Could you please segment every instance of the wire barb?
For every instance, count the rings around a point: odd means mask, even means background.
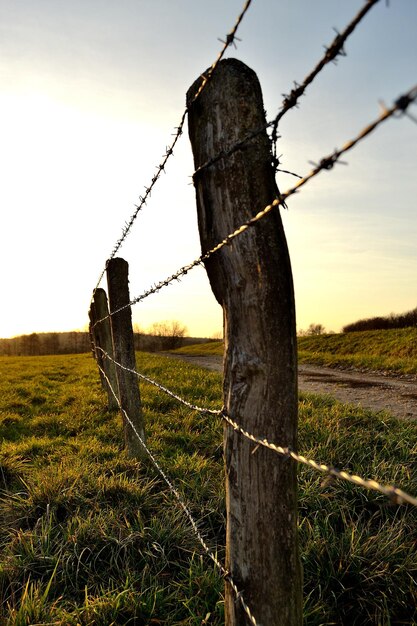
[[[417,86],[415,86],[396,100],[391,108],[383,110],[375,120],[367,126],[353,139],[347,142],[339,149],[335,149],[333,153],[321,159],[311,172],[298,180],[293,187],[282,193],[268,205],[226,237],[210,250],[204,253],[187,265],[182,267],[169,277],[161,281],[122,307],[112,312],[107,316],[95,322],[94,327],[109,317],[121,311],[142,301],[149,296],[159,291],[181,277],[186,275],[192,269],[202,264],[214,254],[220,250],[257,223],[277,207],[284,206],[287,199],[296,193],[305,185],[322,171],[332,169],[336,162],[340,163],[340,156],[349,151],[385,121],[398,112],[405,113],[401,107],[404,102],[404,98],[413,102],[417,99]]]
[[[298,106],[298,102],[301,96],[303,96],[308,86],[314,81],[317,76],[330,61],[334,61],[338,55],[346,56],[344,49],[345,42],[368,12],[379,0],[367,0],[364,6],[347,26],[341,34],[336,29],[336,36],[330,45],[325,48],[326,52],[311,72],[305,78],[301,84],[294,82],[294,87],[289,94],[283,94],[283,99],[282,106],[276,117],[234,144],[214,157],[210,159],[196,169],[193,176],[196,177],[199,173],[217,162],[230,156],[235,152],[239,150],[257,136],[272,127],[272,139],[276,134],[278,125],[283,116],[291,109]]]
[[[380,124],[397,113],[408,117],[417,124],[417,120],[409,111],[409,107],[417,98],[417,86],[398,98],[391,108],[384,108],[379,117],[365,128],[354,138],[313,165],[314,169],[304,177],[279,168],[281,158],[277,156],[278,126],[283,116],[291,109],[297,107],[307,88],[326,65],[331,62],[336,63],[339,56],[346,56],[345,45],[347,39],[367,13],[380,0],[368,0],[363,7],[341,34],[336,30],[336,36],[318,63],[301,84],[296,83],[288,95],[284,94],[281,108],[275,118],[252,132],[199,167],[194,173],[194,177],[207,167],[243,148],[260,134],[270,129],[271,157],[275,171],[282,171],[298,177],[299,181],[244,223],[209,250],[165,279],[157,283],[127,304],[94,323],[92,328],[109,317],[141,301],[187,275],[190,270],[202,264],[222,248],[233,244],[234,239],[255,225],[277,207],[285,205],[286,200],[322,171],[333,169],[342,155],[350,150],[377,128]],[[156,381],[135,370],[125,367],[116,361],[99,346],[94,346],[117,366],[136,375],[192,410],[221,417],[229,426],[255,444],[252,455],[262,446],[278,454],[285,460],[292,460],[325,474],[328,479],[341,479],[361,487],[379,492],[396,504],[407,503],[417,507],[417,498],[392,485],[383,485],[375,480],[365,478],[314,460],[246,431],[242,426],[228,415],[225,409],[208,409],[189,402]],[[119,399],[102,367],[98,364],[99,369],[125,418],[153,465],[168,487],[186,516],[201,546],[235,594],[236,600],[240,602],[251,623],[256,626],[257,622],[230,574],[207,544],[188,506],[136,429],[133,423],[121,405]],[[123,224],[121,236],[116,242],[93,292],[93,297],[107,269],[109,261],[113,259],[129,234],[140,210],[144,207],[166,166],[183,131],[188,109],[187,107],[175,132],[171,144],[165,147],[165,153],[143,196],[139,196],[139,201],[132,216]],[[212,77],[227,48],[241,41],[235,34],[252,0],[247,0],[233,28],[221,42],[224,46],[208,71],[202,76],[199,87],[190,104],[198,98]]]
[[[216,59],[208,70],[206,75],[201,75],[202,81],[195,95],[190,101],[189,106],[191,106],[201,94],[204,89],[211,78],[219,63],[222,59],[228,47],[234,43],[235,39],[239,40],[236,36],[237,29],[238,29],[242,20],[249,8],[252,0],[247,0],[231,31],[226,36],[226,41],[220,40],[223,44],[223,48],[219,53]]]
[[[166,152],[161,163],[157,166],[157,170],[151,181],[151,185],[145,188],[145,194],[143,198],[140,197],[140,201],[132,215],[122,230],[122,235],[116,242],[101,273],[94,289],[90,303],[93,301],[94,295],[102,280],[107,269],[109,261],[113,259],[129,234],[134,223],[139,213],[145,204],[160,176],[165,170],[165,166],[168,160],[172,155],[175,147],[179,139],[183,133],[183,129],[188,112],[188,108],[186,108],[182,115],[179,125],[175,128],[174,139],[170,145],[166,148]],[[207,75],[203,80],[197,92],[194,97],[193,102],[198,98],[215,71],[227,48],[237,39],[236,33],[244,17],[250,6],[252,0],[247,0],[230,33],[226,36],[226,40],[222,49],[213,63]]]

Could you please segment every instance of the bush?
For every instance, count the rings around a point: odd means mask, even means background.
[[[388,316],[382,317],[381,316],[359,320],[343,327],[342,329],[343,333],[368,330],[377,330],[398,329],[412,327],[417,327],[417,306],[416,308],[408,312],[401,314],[396,314],[392,313]]]

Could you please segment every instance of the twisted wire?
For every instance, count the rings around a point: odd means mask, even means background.
[[[209,69],[206,75],[202,75],[202,81],[198,89],[189,106],[198,98],[206,86],[216,68],[223,57],[227,48],[235,42],[237,29],[239,28],[240,24],[249,8],[252,0],[247,0],[231,31],[226,36],[225,42],[221,40],[224,45],[218,56]]]
[[[291,91],[289,95],[284,94],[284,98],[281,109],[274,119],[266,123],[261,127],[249,133],[242,139],[235,143],[227,149],[218,153],[217,155],[209,159],[195,170],[193,177],[195,177],[205,169],[211,166],[217,162],[230,156],[269,128],[273,127],[272,136],[274,144],[277,139],[277,131],[278,125],[283,116],[291,109],[298,105],[298,101],[323,68],[331,62],[336,62],[337,55],[346,56],[344,49],[344,45],[347,39],[369,11],[380,0],[368,0],[362,8],[347,26],[341,34],[336,31],[336,36],[328,47],[325,47],[325,53],[311,72],[306,76],[301,84],[295,83],[295,87]]]
[[[287,458],[291,458],[297,462],[311,467],[316,470],[365,488],[379,492],[387,496],[393,501],[399,504],[406,502],[417,507],[417,498],[394,486],[385,486],[372,479],[365,479],[357,475],[346,472],[325,464],[317,462],[302,455],[297,454],[287,447],[286,448],[270,442],[266,438],[260,439],[244,429],[228,415],[224,412],[222,416],[224,420],[238,432],[248,439],[257,444],[265,447]]]
[[[134,374],[139,378],[147,382],[156,387],[182,404],[193,410],[201,413],[214,415],[218,416],[222,414],[222,409],[210,409],[193,404],[184,399],[172,391],[159,383],[134,369],[124,366],[113,358],[104,350],[98,346],[95,348],[100,351],[103,355],[121,369]]]
[[[192,515],[190,510],[183,500],[180,494],[160,465],[142,438],[125,410],[121,405],[119,398],[112,386],[105,372],[97,361],[98,367],[107,383],[108,386],[127,422],[132,429],[152,463],[165,482],[186,516],[198,540],[207,556],[211,559],[224,579],[231,587],[253,625],[257,626],[257,622],[250,609],[232,578],[230,572],[227,571],[217,557],[209,547],[199,530],[197,523]]]
[[[276,207],[283,205],[288,198],[294,194],[322,171],[332,169],[342,155],[348,152],[384,122],[397,113],[405,114],[410,104],[417,99],[417,85],[398,98],[390,108],[385,108],[376,119],[367,126],[354,138],[348,141],[339,149],[335,149],[333,153],[321,159],[307,175],[299,179],[295,185],[275,199],[268,205],[254,216],[245,222],[233,232],[228,235],[220,242],[207,252],[201,255],[189,264],[182,267],[169,277],[161,281],[138,296],[125,305],[113,311],[107,316],[95,322],[94,326],[115,314],[138,303],[184,276],[195,267],[201,265],[214,254],[227,245],[266,216]]]
[[[166,147],[166,151],[161,162],[156,168],[156,172],[153,177],[149,186],[145,188],[145,192],[143,196],[139,196],[139,202],[135,207],[135,211],[122,229],[122,233],[120,237],[116,242],[107,260],[94,289],[92,299],[95,292],[99,286],[107,269],[109,261],[113,259],[129,234],[134,223],[140,211],[144,206],[149,198],[156,183],[165,169],[167,162],[173,153],[175,147],[182,133],[188,111],[188,106],[183,113],[179,124],[174,135],[174,138],[170,145]],[[224,55],[227,48],[234,43],[239,26],[250,6],[252,0],[247,0],[232,29],[226,36],[223,47],[207,72],[202,81],[192,101],[193,103],[198,98],[208,83]]]
[[[297,462],[308,466],[316,470],[365,488],[377,491],[387,496],[393,501],[398,503],[407,502],[417,506],[417,498],[394,486],[385,486],[372,479],[365,479],[359,476],[333,467],[323,463],[319,463],[302,455],[297,454],[291,450],[270,442],[265,438],[261,439],[244,429],[235,421],[229,416],[225,410],[215,410],[202,408],[183,399],[173,392],[158,383],[135,370],[125,367],[116,361],[101,348],[96,346],[102,353],[117,366],[124,370],[128,371],[135,374],[139,377],[155,386],[184,405],[193,410],[220,416],[238,432],[256,444],[261,445],[287,458],[291,458]]]
[[[122,233],[120,237],[116,242],[108,258],[96,284],[92,297],[99,286],[107,269],[110,260],[113,259],[129,234],[136,219],[140,211],[146,204],[156,183],[165,169],[167,162],[172,154],[179,139],[183,132],[183,129],[187,113],[186,109],[182,116],[179,124],[174,135],[174,139],[169,146],[166,147],[166,151],[161,162],[156,168],[156,172],[153,177],[149,186],[145,188],[145,192],[143,196],[139,196],[139,203],[135,206],[135,210],[128,221],[125,224],[122,229]]]

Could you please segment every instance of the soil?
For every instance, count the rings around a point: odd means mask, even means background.
[[[417,420],[417,377],[410,376],[402,377],[393,375],[387,372],[374,372],[370,373],[357,370],[347,370],[303,364],[299,366],[299,390],[305,392],[329,395],[346,404],[351,404],[376,411],[385,411],[398,418],[405,419]],[[209,356],[201,357],[169,354],[170,357],[180,358],[195,365],[216,371],[222,371],[222,356]]]

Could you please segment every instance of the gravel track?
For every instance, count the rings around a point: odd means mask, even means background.
[[[377,412],[386,411],[397,418],[417,420],[417,378],[409,376],[405,377],[396,377],[384,372],[378,373],[374,372],[370,373],[353,370],[347,370],[303,364],[299,366],[299,387],[300,391],[324,395],[329,395],[346,404],[359,405]],[[169,358],[179,358],[200,367],[216,371],[222,371],[222,356],[194,356],[169,354]]]

